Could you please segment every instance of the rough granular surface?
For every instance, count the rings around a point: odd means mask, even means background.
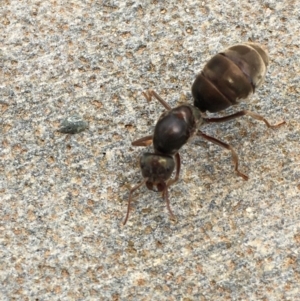
[[[211,300],[300,300],[300,143],[300,87],[300,42],[299,1],[145,1],[111,1],[71,0],[29,1],[1,0],[0,10],[0,292],[1,300]],[[201,131],[232,145],[239,155],[240,169],[250,177],[247,182],[235,174],[229,152],[198,137],[192,140],[181,149],[182,168],[178,182],[170,188],[169,193],[172,208],[178,222],[171,221],[161,194],[149,190],[144,186],[134,193],[129,219],[126,226],[121,225],[126,213],[129,189],[143,180],[138,163],[141,152],[153,152],[152,147],[133,147],[130,142],[151,134],[160,115],[165,109],[155,99],[148,103],[141,93],[151,87],[173,107],[184,102],[193,103],[191,87],[196,75],[211,57],[227,47],[240,42],[257,42],[269,51],[270,61],[265,82],[252,97],[235,107],[207,116],[223,116],[245,109],[257,112],[273,123],[285,120],[286,124],[276,129],[269,129],[261,122],[246,116],[224,123],[204,125]],[[89,125],[85,130],[71,135],[58,132],[61,122],[70,116],[80,116]]]

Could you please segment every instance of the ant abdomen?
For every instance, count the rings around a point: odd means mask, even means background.
[[[233,46],[214,56],[205,66],[200,74],[198,74],[192,86],[192,92],[194,99],[194,105],[202,111],[218,112],[238,103],[240,99],[244,99],[251,95],[255,90],[255,88],[260,86],[264,80],[268,63],[268,57],[265,51],[259,45],[251,43],[246,43]]]

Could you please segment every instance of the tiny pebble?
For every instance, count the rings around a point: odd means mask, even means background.
[[[67,117],[66,119],[62,121],[60,128],[57,130],[62,133],[73,134],[81,132],[88,128],[88,123],[81,118],[80,116],[75,115],[73,116]]]

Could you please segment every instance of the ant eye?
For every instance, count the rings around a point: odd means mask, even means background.
[[[157,190],[160,192],[164,190],[166,186],[166,184],[164,183],[158,183],[157,186]]]
[[[146,183],[146,187],[150,190],[153,190],[153,183],[148,180]]]

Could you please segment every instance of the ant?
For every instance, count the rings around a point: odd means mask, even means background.
[[[283,125],[285,121],[272,125],[261,115],[247,110],[243,110],[227,116],[216,118],[205,118],[201,115],[206,111],[218,112],[238,103],[240,99],[246,98],[255,91],[255,88],[261,86],[264,80],[269,59],[266,53],[259,45],[251,43],[244,43],[235,45],[214,56],[204,67],[203,71],[198,74],[192,86],[192,93],[195,105],[185,104],[172,108],[152,89],[142,93],[149,102],[153,96],[168,110],[162,114],[156,124],[153,135],[144,137],[132,142],[132,146],[149,146],[153,141],[154,153],[143,153],[140,159],[140,168],[144,179],[130,190],[126,216],[123,224],[125,225],[129,217],[130,206],[132,198],[132,194],[144,184],[150,190],[154,190],[155,185],[166,202],[167,208],[172,219],[175,219],[168,196],[168,188],[178,181],[181,164],[179,150],[192,136],[197,135],[230,151],[232,156],[235,172],[246,181],[248,177],[238,169],[238,156],[231,145],[207,135],[198,129],[203,123],[225,122],[246,115],[264,122],[268,128],[274,128]],[[170,178],[176,166],[175,178]]]

